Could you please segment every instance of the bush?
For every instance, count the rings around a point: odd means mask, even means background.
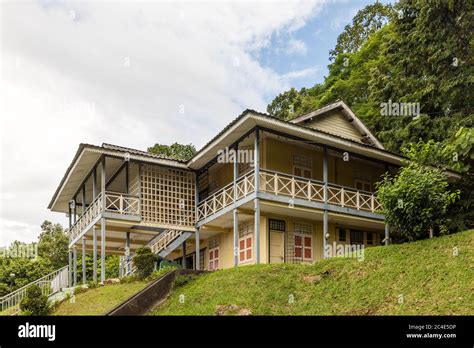
[[[428,230],[435,227],[436,225],[441,226],[447,217],[447,209],[459,196],[459,191],[451,192],[448,187],[445,174],[440,169],[428,167],[415,163],[410,163],[400,169],[399,173],[394,178],[386,174],[381,182],[377,183],[377,195],[383,208],[386,221],[389,225],[394,235],[398,234],[400,239],[411,240],[421,239],[428,237]]]
[[[36,316],[45,315],[49,313],[50,309],[48,303],[48,297],[42,293],[41,288],[37,285],[33,285],[28,287],[26,291],[26,297],[21,300],[20,304],[20,308],[23,314]]]
[[[134,265],[136,266],[138,275],[141,280],[149,276],[153,272],[156,259],[154,254],[152,253],[150,248],[146,247],[141,248],[137,249],[136,254],[133,259]]]

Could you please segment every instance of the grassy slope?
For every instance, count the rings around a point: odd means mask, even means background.
[[[250,266],[208,273],[174,290],[169,299],[150,314],[157,315],[214,315],[218,305],[236,305],[248,309],[255,315],[409,315],[474,314],[474,230],[453,235],[411,243],[386,247],[375,247],[366,250],[364,262],[354,259],[334,258],[317,262],[313,265],[297,265],[283,264]],[[322,275],[321,280],[315,283],[305,281],[304,276]],[[185,294],[185,303],[181,304],[178,299],[180,294]],[[452,254],[455,247],[460,251],[457,257]],[[289,303],[289,295],[294,295],[294,303]],[[403,304],[398,303],[399,295],[403,295]],[[330,275],[323,275],[328,270]]]
[[[60,304],[53,314],[54,315],[103,315],[128,298],[146,286],[149,283],[146,281],[136,281],[134,282],[108,285],[91,289],[83,293],[77,294],[75,297],[75,303],[71,303],[68,299]]]

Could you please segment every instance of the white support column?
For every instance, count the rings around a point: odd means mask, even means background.
[[[130,232],[126,232],[126,236],[125,253],[125,260],[127,267],[125,271],[128,273],[129,271],[129,267],[130,267],[129,263],[130,259],[130,246],[131,242],[130,237]]]
[[[96,227],[93,227],[92,231],[93,245],[93,282],[96,283],[97,283],[97,231]]]
[[[234,267],[238,267],[238,239],[239,235],[238,226],[238,212],[235,207],[233,210],[233,245],[234,263]],[[235,156],[233,166],[233,179],[234,201],[234,205],[237,200],[237,190],[238,168],[238,142],[235,145]]]
[[[106,277],[105,273],[106,239],[106,220],[103,216],[101,219],[101,283],[104,283]],[[101,183],[102,205],[102,215],[105,211],[106,203],[105,187],[106,183],[106,172],[105,174],[106,166],[106,160],[104,155],[101,162]]]
[[[72,250],[70,249],[69,248],[68,253],[69,263],[68,286],[71,287],[73,283],[73,279],[72,275],[73,269],[73,259]]]
[[[255,219],[254,223],[255,227],[254,226],[255,232],[254,230],[255,236],[255,263],[258,264],[260,263],[260,211],[260,207],[259,200],[257,197],[254,202],[255,202],[255,213],[254,215]]]
[[[85,285],[87,283],[86,274],[86,238],[84,235],[82,238],[82,283]]]
[[[72,225],[72,212],[71,201],[69,202],[68,213],[69,211],[68,219],[69,221],[68,220],[69,224],[69,230],[71,229]]]
[[[77,284],[77,251],[75,246],[73,246],[73,286],[75,287]]]
[[[195,222],[196,226],[195,237],[195,250],[196,254],[195,259],[195,269],[198,270],[200,269],[200,227],[197,227],[198,217],[199,192],[198,187],[198,175],[199,174],[195,173],[195,186],[194,184],[195,190]]]
[[[186,239],[182,244],[182,268],[185,269],[187,268],[186,261],[186,256],[187,252],[186,247]]]
[[[73,223],[75,224],[77,220],[77,206],[76,197],[74,197],[73,202]]]
[[[239,262],[238,257],[239,252],[238,241],[239,237],[238,222],[238,213],[237,209],[233,209],[233,243],[234,263],[234,267],[237,267]]]
[[[259,137],[260,133],[258,127],[255,132],[255,144],[254,146],[255,150],[254,159],[255,191],[256,195],[255,204],[255,215],[254,213],[255,219],[254,223],[255,245],[255,253],[254,251],[255,259],[255,263],[258,264],[260,263],[260,204],[258,196],[260,180],[259,174],[260,164],[260,147],[259,143],[261,138]]]
[[[325,146],[323,149],[323,171],[324,193],[324,204],[323,227],[323,254],[322,252],[323,258],[326,258],[326,247],[327,243],[328,225],[328,212],[327,208],[328,194],[328,160],[327,149]]]
[[[81,216],[84,215],[85,210],[87,209],[86,204],[86,198],[85,183],[82,187],[82,203]]]
[[[195,250],[196,254],[195,259],[195,269],[198,270],[200,269],[200,230],[199,226],[196,230],[195,235]]]
[[[95,226],[92,228],[93,250],[93,282],[97,284],[97,230]],[[92,177],[92,192],[93,196],[92,199],[94,202],[97,197],[97,167],[95,166],[93,170]]]
[[[106,219],[102,217],[101,222],[101,283],[104,283],[106,278],[105,270],[106,245]]]

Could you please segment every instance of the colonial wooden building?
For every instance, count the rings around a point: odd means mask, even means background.
[[[339,101],[288,122],[251,110],[243,112],[187,162],[179,161],[137,150],[106,144],[99,146],[81,144],[49,205],[49,209],[69,215],[70,257],[71,268],[77,270],[76,253],[92,254],[94,261],[94,280],[97,280],[97,258],[112,254],[122,255],[124,259],[124,273],[131,272],[130,258],[138,247],[149,246],[156,254],[182,263],[186,267],[211,270],[256,263],[297,262],[312,262],[328,256],[331,247],[341,245],[375,246],[389,242],[389,233],[375,191],[375,184],[385,172],[395,173],[401,165],[402,157],[385,150],[383,146],[343,102]],[[103,263],[100,282],[106,278]]]

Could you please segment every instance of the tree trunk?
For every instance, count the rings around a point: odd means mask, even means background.
[[[429,238],[433,238],[434,236],[434,231],[433,227],[430,227],[429,232]]]

